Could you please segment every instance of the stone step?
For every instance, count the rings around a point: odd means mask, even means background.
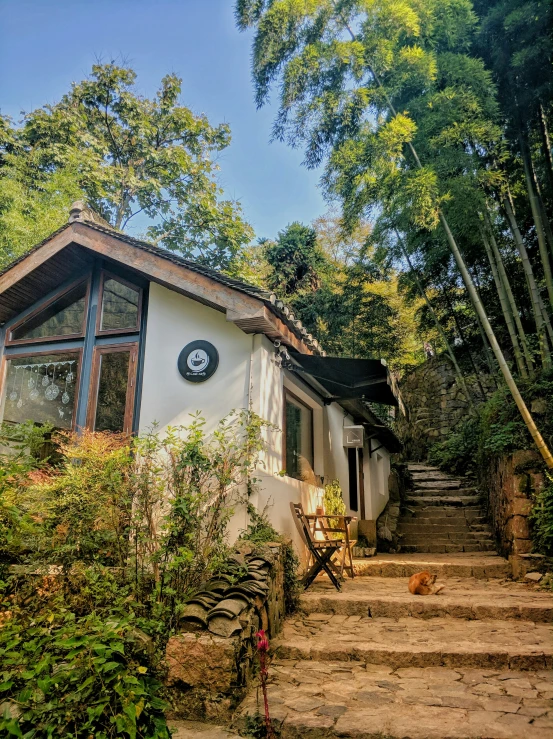
[[[475,524],[469,525],[466,520],[451,524],[444,523],[442,518],[438,521],[430,523],[426,522],[420,522],[416,520],[402,521],[398,524],[397,532],[406,534],[411,533],[424,533],[428,534],[443,533],[447,534],[456,532],[461,533],[474,533],[481,532],[490,533],[491,530],[488,524]]]
[[[407,467],[410,473],[421,471],[436,472],[440,472],[439,468],[435,466],[429,465],[425,463],[413,462],[408,462]]]
[[[277,725],[281,739],[330,739],[334,737],[357,739],[489,739],[550,739],[553,723],[548,712],[552,671],[540,669],[523,673],[492,669],[435,667],[423,669],[412,666],[395,669],[388,665],[354,662],[332,661],[328,659],[306,661],[274,659],[270,667],[272,681],[268,689],[268,700],[272,718]],[[234,722],[244,733],[263,709],[259,702],[259,690],[253,689],[241,705]]]
[[[463,485],[464,481],[460,479],[445,479],[447,480],[435,481],[434,480],[428,481],[417,481],[414,488],[419,489],[436,488],[444,490],[461,488]]]
[[[401,532],[401,543],[420,544],[431,542],[436,544],[441,543],[461,542],[488,541],[492,541],[491,532],[479,531],[441,531],[436,527],[431,533],[415,530],[411,530],[407,532]]]
[[[409,577],[413,574],[426,570],[436,574],[440,577],[468,577],[484,580],[488,578],[508,578],[512,574],[509,562],[495,553],[466,553],[455,555],[449,555],[437,553],[430,553],[415,554],[403,553],[399,554],[378,554],[375,558],[354,560],[354,572],[360,576],[385,577]]]
[[[549,669],[553,664],[553,626],[526,621],[480,620],[466,620],[436,617],[432,621],[410,618],[400,618],[395,621],[385,618],[372,618],[357,616],[329,616],[325,614],[301,615],[286,622],[281,636],[272,642],[275,656],[280,659],[309,660],[324,660],[383,664],[394,669],[406,667],[432,667],[533,670]]]
[[[172,739],[235,739],[241,737],[242,735],[223,726],[205,722],[189,720],[176,720],[169,718],[167,722],[172,732]]]
[[[355,616],[396,619],[409,617],[427,619],[442,617],[476,620],[492,619],[499,620],[516,620],[553,623],[553,598],[549,593],[532,590],[526,584],[496,580],[484,581],[467,578],[439,577],[436,583],[444,588],[438,595],[426,596],[413,595],[409,592],[407,579],[368,577],[361,577],[343,582],[343,590],[338,594],[327,581],[318,581],[301,597],[300,608],[304,614],[319,614],[316,618],[324,620],[324,616]]]
[[[432,496],[440,496],[445,497],[454,496],[475,495],[479,494],[476,488],[472,487],[460,487],[455,489],[447,490],[440,488],[416,488],[412,493],[408,493],[406,497],[406,503],[411,497]]]
[[[487,527],[489,524],[485,516],[465,515],[467,508],[452,508],[450,516],[443,515],[437,516],[432,516],[427,509],[419,514],[417,508],[417,513],[413,515],[407,514],[403,515],[398,521],[398,525],[408,525],[451,526]]]
[[[406,505],[402,512],[402,517],[406,518],[415,516],[422,517],[426,516],[435,517],[452,517],[456,516],[468,518],[472,518],[485,517],[485,512],[483,508],[480,504],[469,506],[464,506],[462,510],[448,505],[439,505],[430,500],[425,502],[419,506],[417,505],[410,507]]]
[[[495,544],[491,541],[467,543],[450,541],[442,543],[410,544],[401,543],[401,551],[408,553],[435,553],[490,552],[495,551]]]
[[[476,495],[458,496],[439,496],[410,496],[407,500],[405,505],[410,506],[474,506],[478,505],[480,501],[480,497]]]
[[[454,478],[442,471],[433,469],[434,470],[415,470],[411,471],[411,477],[415,482],[420,480],[424,481],[429,480],[442,480],[457,479],[459,478]]]

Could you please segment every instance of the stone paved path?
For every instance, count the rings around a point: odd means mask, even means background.
[[[495,554],[434,554],[384,555],[356,565],[359,571],[370,571],[370,576],[345,582],[342,594],[337,592],[321,577],[302,598],[302,612],[288,619],[279,638],[272,643],[274,657],[271,666],[270,707],[283,739],[348,737],[357,739],[553,739],[553,597],[530,584],[515,583],[506,578],[509,565]],[[409,574],[426,569],[437,572],[446,589],[436,596],[412,596],[406,588]],[[238,711],[235,723],[239,729],[246,715],[258,711],[258,692],[253,689]]]

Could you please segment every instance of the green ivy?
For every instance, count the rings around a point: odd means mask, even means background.
[[[549,557],[553,557],[553,476],[546,473],[546,483],[539,491],[534,494],[534,503],[529,517],[532,527],[532,537],[535,550]]]

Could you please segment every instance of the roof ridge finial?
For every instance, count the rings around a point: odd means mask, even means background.
[[[72,203],[70,207],[69,220],[68,218],[69,223],[76,221],[83,220],[83,214],[86,209],[86,203],[82,200],[77,200]]]

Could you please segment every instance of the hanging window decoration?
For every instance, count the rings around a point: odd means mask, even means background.
[[[4,422],[20,423],[29,420],[41,423],[52,423],[56,428],[71,429],[74,413],[79,359],[79,352],[65,352],[53,354],[44,354],[6,358],[7,368],[4,397]]]

